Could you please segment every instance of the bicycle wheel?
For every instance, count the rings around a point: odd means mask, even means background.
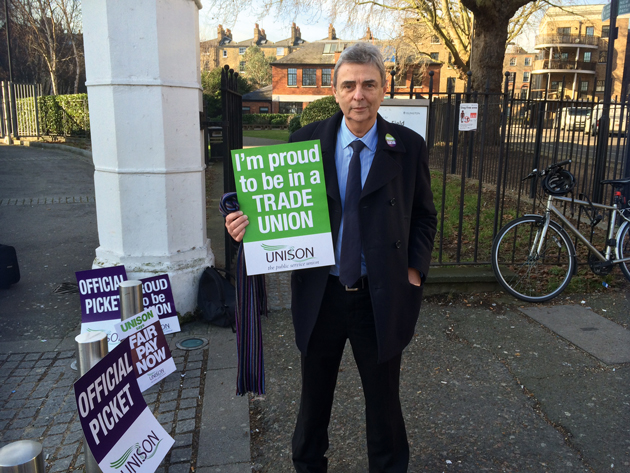
[[[574,246],[566,232],[555,222],[551,221],[544,239],[540,241],[543,228],[544,218],[540,216],[524,216],[510,222],[501,229],[494,240],[491,259],[496,278],[505,290],[517,298],[529,302],[542,302],[552,299],[563,291],[569,283],[573,275],[576,263]]]
[[[617,258],[620,259],[630,257],[630,223],[624,223],[621,228],[617,236]],[[620,265],[622,271],[627,279],[630,280],[630,263],[626,262],[622,262]]]

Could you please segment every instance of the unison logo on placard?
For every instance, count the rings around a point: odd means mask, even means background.
[[[147,438],[140,442],[128,448],[122,456],[117,460],[110,463],[111,468],[120,469],[121,473],[136,473],[136,467],[140,468],[142,464],[152,457],[157,453],[159,445],[161,441],[155,433],[151,431]]]
[[[272,246],[264,244],[260,245],[265,251],[266,261],[269,263],[288,261],[300,262],[307,261],[314,258],[314,247],[306,248],[301,248],[289,247],[286,245]]]

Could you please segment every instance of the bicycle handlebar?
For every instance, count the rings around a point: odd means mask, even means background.
[[[551,171],[571,163],[573,161],[570,159],[563,161],[549,165],[545,170],[541,171],[534,169],[529,175],[522,179],[522,181],[533,178],[538,176],[539,177],[543,176],[547,174]]]

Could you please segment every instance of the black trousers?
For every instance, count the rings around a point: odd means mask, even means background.
[[[374,320],[368,288],[348,293],[336,278],[330,276],[316,325],[308,345],[308,354],[301,359],[302,377],[301,403],[292,443],[294,467],[298,473],[324,473],[328,470],[325,454],[329,446],[328,429],[337,377],[345,343],[349,339],[361,379],[365,398],[369,473],[407,473],[409,458],[409,448],[399,396],[399,383],[401,359],[400,355],[383,363],[377,363],[378,350]]]

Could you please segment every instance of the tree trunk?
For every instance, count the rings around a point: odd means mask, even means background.
[[[472,89],[479,92],[485,92],[487,86],[490,92],[501,92],[503,83],[503,68],[508,32],[509,19],[495,18],[486,18],[475,16],[474,35],[472,43],[472,58],[470,62],[472,75]]]
[[[474,36],[472,42],[472,53],[470,62],[472,75],[472,87],[475,91],[484,92],[489,84],[489,91],[493,93],[502,91],[503,76],[502,72],[508,33],[509,23],[519,9],[534,0],[461,0],[462,4],[474,14]]]

